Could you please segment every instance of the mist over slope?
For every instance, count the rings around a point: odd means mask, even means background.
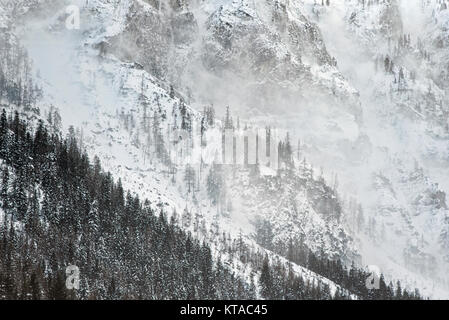
[[[98,155],[106,169],[122,179],[124,186],[150,200],[155,207],[193,217],[194,222],[180,221],[182,228],[213,244],[213,256],[223,245],[203,230],[218,229],[244,239],[247,244],[288,258],[288,243],[302,244],[317,255],[360,266],[377,265],[389,280],[398,279],[430,296],[447,297],[449,233],[449,213],[446,201],[448,182],[448,90],[449,62],[447,36],[448,11],[446,1],[354,0],[322,2],[310,0],[232,1],[89,0],[85,1],[24,1],[33,10],[17,26],[19,37],[27,49],[44,92],[42,115],[53,114],[56,105],[64,128],[75,127],[83,148],[91,155]],[[283,159],[289,172],[272,177],[263,173],[255,179],[253,169],[214,171],[215,151],[221,142],[226,106],[231,109],[234,129],[238,131],[246,127],[275,127],[289,132],[289,154]],[[77,4],[81,10],[81,30],[67,30],[64,26],[68,4]],[[188,145],[173,153],[170,145],[178,128],[191,130]],[[231,266],[248,279],[252,271],[237,260],[229,258]],[[200,155],[202,162],[189,168],[181,160],[186,156]],[[212,106],[217,113],[212,119],[206,111]],[[297,264],[297,274],[310,274]],[[207,121],[203,135],[202,119]],[[331,283],[331,292],[338,288]]]
[[[316,272],[296,263],[292,264],[285,258],[257,244],[250,231],[230,214],[225,189],[210,195],[209,179],[213,165],[211,159],[199,167],[184,166],[183,156],[200,152],[207,154],[209,150],[199,142],[200,136],[194,123],[205,116],[186,105],[181,94],[172,90],[162,81],[148,74],[138,64],[120,61],[113,56],[102,56],[99,46],[105,36],[121,28],[111,22],[109,15],[102,16],[95,11],[84,11],[81,17],[85,23],[82,31],[74,32],[64,29],[65,5],[49,8],[46,1],[32,8],[28,16],[8,32],[8,36],[16,40],[16,32],[33,59],[33,64],[41,67],[26,70],[32,73],[43,93],[35,109],[6,100],[9,112],[15,109],[28,118],[39,118],[46,123],[53,134],[58,135],[68,129],[71,137],[76,137],[81,149],[86,151],[91,158],[98,156],[105,169],[121,180],[124,187],[147,199],[152,210],[162,211],[184,230],[196,238],[209,244],[215,261],[224,261],[228,267],[245,280],[249,284],[260,276],[262,264],[265,260],[305,279],[308,287],[323,290],[323,295],[349,297],[355,294]],[[221,138],[222,124],[211,116],[208,122],[208,142],[212,151],[216,152]],[[179,125],[193,135],[187,145],[171,154],[175,128]],[[106,30],[100,27],[98,19],[114,30]],[[211,198],[220,195],[220,203],[211,204]],[[278,298],[282,293],[270,289],[269,294]],[[18,82],[32,75],[20,73]],[[7,212],[3,221],[15,218]],[[362,281],[358,281],[362,291],[367,294]],[[311,298],[307,292],[300,290],[305,298]],[[284,272],[276,272],[275,277],[283,277]],[[111,20],[120,25],[114,16]],[[367,277],[363,271],[360,277]],[[304,247],[304,254],[309,254]],[[257,263],[252,266],[250,261]]]
[[[336,55],[340,69],[360,93],[364,113],[362,130],[367,136],[372,146],[370,155],[359,168],[350,167],[350,173],[341,179],[349,178],[345,187],[358,197],[374,226],[374,242],[383,252],[375,254],[376,250],[365,244],[365,258],[393,271],[392,263],[404,266],[408,269],[446,283],[448,214],[446,201],[447,185],[447,158],[448,142],[448,93],[445,80],[447,65],[443,52],[448,52],[443,41],[435,40],[444,38],[446,8],[444,1],[353,1],[335,2],[329,7],[323,8],[309,2],[310,16],[316,20],[322,31],[330,52]],[[354,171],[358,172],[356,182],[350,176],[354,176]],[[384,261],[381,256],[387,256],[390,262]]]

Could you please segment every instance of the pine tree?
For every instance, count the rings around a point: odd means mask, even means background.
[[[6,211],[9,207],[9,203],[8,198],[9,198],[8,194],[9,184],[9,171],[7,166],[4,166],[2,172],[2,180],[1,193],[0,197],[2,202],[2,209]]]
[[[67,298],[67,293],[63,276],[61,274],[57,274],[55,278],[54,277],[50,283],[49,296],[50,301],[51,300],[66,300]]]
[[[37,276],[35,272],[34,271],[31,275],[30,283],[31,289],[31,296],[33,300],[39,300],[41,297],[41,291],[39,283],[37,279]]]
[[[189,193],[193,191],[195,187],[195,178],[196,174],[195,173],[195,169],[189,164],[187,164],[185,168],[185,170],[184,179],[187,185]]]
[[[229,105],[226,109],[225,125],[224,128],[227,129],[232,129],[233,131],[234,127],[232,117],[231,118],[230,112]]]
[[[260,277],[260,281],[261,293],[263,297],[267,299],[271,299],[273,295],[273,280],[269,263],[268,256],[265,256],[263,263],[263,264]]]
[[[208,195],[211,200],[212,204],[216,205],[217,204],[220,197],[223,185],[222,175],[217,166],[213,165],[209,171],[207,178],[207,189]]]

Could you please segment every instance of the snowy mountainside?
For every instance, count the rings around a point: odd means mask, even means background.
[[[92,157],[97,156],[101,159],[102,165],[116,177],[120,177],[125,188],[135,191],[143,198],[149,199],[156,209],[163,208],[170,214],[174,212],[185,213],[195,217],[196,223],[186,224],[181,220],[182,226],[200,238],[210,241],[215,254],[224,251],[217,239],[208,239],[208,234],[203,231],[211,229],[216,209],[207,205],[207,200],[201,200],[196,204],[182,182],[184,173],[183,168],[174,168],[174,158],[167,159],[168,150],[158,149],[158,144],[154,142],[150,146],[147,139],[153,139],[163,132],[166,145],[170,142],[171,131],[180,120],[183,107],[187,115],[192,121],[201,116],[186,105],[161,82],[144,71],[137,64],[122,62],[111,56],[100,57],[97,44],[101,42],[105,34],[114,30],[115,25],[111,23],[107,31],[97,26],[96,15],[92,17],[86,10],[81,18],[93,24],[86,24],[80,32],[73,33],[60,28],[62,11],[55,15],[51,15],[45,20],[30,21],[22,30],[23,41],[39,71],[37,77],[44,92],[44,102],[41,109],[49,124],[56,126],[55,119],[61,116],[63,131],[75,125],[76,134],[82,145]],[[240,229],[239,222],[221,216],[218,220],[219,231],[227,232],[236,238]],[[330,281],[302,267],[294,265],[294,270],[312,281],[328,284],[333,294],[338,287]],[[252,270],[237,259],[230,257],[228,263],[240,273],[248,277]],[[255,247],[264,252],[266,250],[257,246],[249,234],[243,234],[246,243],[251,247]],[[221,141],[220,129],[211,137]],[[63,57],[50,66],[47,64],[57,56]],[[270,254],[270,259],[286,261],[274,254]],[[192,152],[198,150],[201,144],[194,140],[196,147]],[[65,74],[65,79],[61,78],[62,69]]]
[[[258,178],[251,177],[251,173],[240,170],[227,174],[231,181],[227,182],[230,187],[229,196],[232,200],[231,216],[236,211],[245,213],[246,218],[255,225],[256,240],[264,230],[260,230],[261,225],[265,228],[267,223],[273,238],[263,240],[263,245],[270,248],[275,248],[275,252],[285,252],[289,242],[301,242],[315,253],[322,254],[331,259],[339,259],[347,263],[358,262],[360,258],[351,238],[342,226],[340,219],[342,212],[340,201],[332,189],[328,187],[322,177],[314,178],[312,170],[307,164],[301,164],[296,172],[287,171],[276,176],[262,176]]]
[[[219,114],[223,114],[224,106],[231,106],[235,115],[254,121],[262,127],[271,126],[289,130],[307,144],[303,146],[313,149],[312,160],[320,158],[343,165],[348,161],[357,162],[364,157],[367,147],[359,130],[361,110],[357,92],[346,80],[335,66],[335,61],[328,53],[317,26],[305,17],[302,4],[298,1],[211,1],[204,2],[186,1],[179,7],[152,0],[149,5],[144,1],[132,1],[123,32],[107,41],[105,47],[120,57],[137,60],[151,74],[164,78],[187,96],[187,101],[202,109],[203,105],[213,104]],[[176,37],[177,29],[197,31],[187,37]],[[361,153],[349,155],[348,150],[355,150]],[[132,48],[132,55],[126,54],[127,48]],[[164,48],[163,56],[158,55],[160,48]],[[185,21],[178,17],[189,16]],[[166,70],[158,70],[166,64]]]
[[[353,167],[344,175],[344,169],[339,172],[343,187],[355,196],[362,204],[368,224],[364,232],[357,232],[355,236],[361,238],[361,253],[365,260],[378,265],[388,273],[411,278],[418,274],[428,279],[423,286],[436,291],[446,287],[448,211],[446,205],[447,183],[447,137],[447,91],[442,83],[445,75],[432,70],[446,70],[444,55],[447,51],[442,42],[434,41],[443,36],[442,31],[447,20],[431,18],[436,16],[444,17],[446,13],[441,1],[333,1],[329,7],[317,5],[310,1],[306,1],[310,17],[316,20],[321,29],[330,52],[336,56],[340,70],[359,91],[364,112],[362,130],[371,146],[371,151],[361,167]],[[354,172],[360,172],[361,179],[353,180]],[[371,244],[383,251],[382,259]],[[353,222],[355,217],[347,219]]]
[[[327,52],[318,29],[302,13],[302,5],[297,2],[259,2],[255,3],[234,1],[205,3],[185,2],[178,4],[158,2],[131,1],[126,19],[125,28],[116,36],[104,41],[105,52],[114,54],[125,60],[137,61],[155,76],[169,81],[177,87],[181,83],[181,91],[187,92],[187,100],[201,108],[201,103],[225,104],[228,98],[237,100],[240,107],[247,97],[238,98],[240,93],[229,87],[234,85],[240,89],[250,84],[258,92],[246,87],[242,92],[254,99],[260,99],[269,106],[276,105],[278,109],[289,105],[282,94],[283,101],[270,102],[276,95],[272,87],[280,85],[286,94],[300,90],[308,91],[305,99],[318,100],[311,92],[326,91],[333,101],[329,104],[334,111],[321,113],[321,108],[328,109],[326,105],[307,108],[305,100],[301,102],[301,107],[307,115],[309,121],[319,125],[330,122],[325,130],[330,133],[322,137],[314,136],[320,148],[326,145],[335,145],[332,140],[344,140],[343,146],[337,145],[337,149],[345,146],[347,138],[357,139],[357,129],[338,128],[340,123],[333,120],[342,117],[344,123],[353,122],[350,126],[357,127],[357,119],[361,114],[357,102],[357,92],[349,87],[334,65],[334,60]],[[200,95],[213,92],[221,89],[219,102],[215,97],[195,97],[195,93]],[[187,83],[192,85],[206,83],[209,88],[183,88]],[[251,79],[227,79],[228,74],[245,76],[250,75]],[[256,102],[258,114],[265,109],[262,104]],[[319,87],[305,89],[309,83]],[[322,116],[327,117],[330,112],[332,120],[327,119],[323,121]],[[344,101],[341,107],[334,98]],[[270,97],[263,96],[262,92],[270,92]],[[314,130],[309,123],[306,130]],[[195,77],[193,82],[185,77]],[[272,24],[272,13],[276,22]],[[246,43],[251,43],[253,47],[248,47]],[[274,110],[264,110],[270,114]],[[204,77],[211,81],[203,82]],[[238,107],[237,112],[244,108]]]
[[[318,28],[303,16],[301,3],[297,1],[209,1],[205,2],[189,1],[166,3],[162,1],[130,1],[130,7],[123,32],[109,40],[107,48],[121,57],[135,60],[144,65],[147,71],[170,82],[181,91],[188,93],[189,99],[199,104],[213,104],[222,112],[227,105],[239,105],[237,111],[240,116],[257,116],[279,112],[293,114],[316,110],[313,115],[319,119],[328,108],[317,102],[324,99],[332,106],[330,113],[356,121],[361,112],[358,104],[357,93],[345,80],[335,67],[333,58],[328,54]]]
[[[208,237],[204,230],[218,228],[237,238],[243,236],[247,245],[266,251],[255,243],[255,220],[266,219],[275,231],[274,246],[298,238],[305,238],[308,247],[329,257],[337,257],[348,263],[354,260],[362,266],[369,264],[380,265],[388,279],[405,279],[408,287],[418,286],[425,294],[445,297],[446,291],[433,287],[428,274],[436,273],[444,283],[444,249],[447,245],[448,217],[443,183],[434,177],[445,167],[429,171],[427,163],[414,148],[410,159],[406,157],[417,141],[426,141],[419,146],[425,151],[433,144],[436,154],[444,155],[445,140],[433,137],[430,116],[419,122],[420,112],[410,106],[407,99],[432,107],[445,93],[432,83],[432,95],[428,95],[427,80],[417,77],[414,83],[405,63],[413,58],[397,54],[394,67],[384,74],[380,71],[368,80],[364,72],[374,70],[376,60],[384,69],[384,55],[395,56],[397,37],[407,31],[400,18],[402,8],[397,1],[381,1],[376,10],[365,11],[360,1],[346,1],[344,7],[331,2],[329,9],[308,1],[196,1],[90,0],[74,1],[81,9],[81,30],[69,31],[64,29],[64,2],[44,19],[28,19],[20,35],[35,64],[45,95],[46,115],[59,108],[65,131],[73,124],[77,129],[77,135],[90,155],[98,155],[104,167],[122,180],[124,186],[147,198],[157,207],[194,217],[195,224],[181,218],[180,224],[187,230],[211,243],[215,253],[223,250],[219,241]],[[221,121],[213,121],[207,129],[207,145],[203,146],[199,136],[200,127],[190,126],[193,134],[188,148],[172,151],[170,143],[177,128],[201,122],[203,106],[211,104],[221,111],[229,104],[244,119],[250,119],[261,126],[274,125],[290,130],[302,139],[300,158],[294,161],[298,167],[303,157],[316,166],[324,168],[336,186],[330,188],[313,174],[313,168],[299,169],[276,189],[277,178],[263,177],[256,184],[246,185],[250,173],[244,169],[237,178],[229,173],[224,203],[212,205],[206,194],[207,175],[212,166],[195,164],[195,178],[186,178],[182,157],[200,155],[209,165],[215,156],[214,150],[221,142]],[[342,26],[358,49],[347,59],[341,57],[351,46],[334,42],[333,31]],[[351,228],[361,210],[343,197],[349,193],[362,206],[366,222]],[[337,285],[295,264],[295,272],[330,284],[333,292]],[[237,259],[229,257],[231,265],[249,278],[251,271]],[[353,26],[350,22],[354,9],[366,15]],[[435,113],[427,112],[440,128],[443,117],[436,108]],[[408,87],[404,95],[399,77],[401,65]],[[386,20],[377,30],[363,22]],[[329,216],[337,206],[340,217]],[[412,115],[404,120],[399,115],[407,111]],[[379,52],[372,52],[372,43],[378,44]],[[334,182],[337,171],[341,186]],[[270,254],[271,259],[282,259],[278,255]]]
[[[313,233],[314,240],[312,237],[308,244],[317,252],[321,251],[332,257],[339,257],[349,262],[357,256],[353,247],[349,249],[351,240],[345,236],[345,232],[341,227],[336,219],[335,220],[329,219],[332,223],[328,225],[322,222],[319,225],[320,227],[314,226],[314,232],[307,233],[310,238]],[[201,144],[199,140],[191,143],[197,147],[191,152],[193,153],[200,152],[205,161],[211,160],[206,158],[213,155],[213,150],[220,141],[220,132],[211,128],[207,137],[207,146],[198,151]],[[238,212],[237,217],[231,217],[231,220],[225,223],[236,226],[237,230],[243,228],[241,224],[241,216],[247,216],[247,213],[253,210],[251,207],[236,207]],[[326,210],[321,209],[314,211],[308,219],[320,219],[319,214]],[[290,230],[284,233],[286,237],[285,242],[288,238],[299,237],[299,234],[295,234],[295,230]],[[279,210],[289,211],[288,204],[278,204]],[[234,181],[228,184],[232,187],[240,185],[240,181]],[[337,236],[331,236],[328,238],[321,238],[321,234],[327,235],[328,234],[340,234]],[[297,184],[292,187],[292,193],[297,192],[299,187]],[[175,124],[172,123],[168,125],[167,129],[170,133],[170,126],[176,126],[176,119],[174,119]],[[193,200],[201,202],[201,199],[207,196],[199,197],[197,193],[196,197],[200,199],[195,199]],[[306,199],[304,205],[308,206],[309,199]],[[255,202],[260,202],[262,199],[255,199]],[[172,110],[174,108],[167,107],[168,111]],[[198,183],[202,184],[201,177],[197,178],[201,181]],[[207,152],[209,147],[211,147],[211,152]],[[339,237],[343,237],[343,241],[340,239],[336,241]],[[227,197],[231,199],[236,199],[232,196]],[[264,211],[269,212],[269,206],[268,209],[264,209]],[[321,226],[325,230],[319,230]],[[250,226],[248,232],[252,231]],[[274,195],[272,199],[277,199]],[[237,220],[232,222],[232,218]],[[203,173],[203,179],[206,180],[204,175]],[[201,168],[199,174],[201,176]],[[312,222],[309,226],[313,226]],[[325,247],[329,244],[329,248]],[[335,246],[331,250],[331,246]],[[326,245],[322,246],[324,242]]]

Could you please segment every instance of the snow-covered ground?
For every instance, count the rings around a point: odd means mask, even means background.
[[[53,106],[58,108],[62,117],[63,132],[67,132],[70,126],[74,126],[82,145],[88,152],[91,158],[98,155],[104,168],[112,173],[114,177],[121,179],[124,187],[151,201],[156,209],[162,207],[171,215],[175,210],[179,216],[186,209],[194,216],[199,216],[209,230],[215,222],[222,232],[229,233],[234,240],[242,236],[247,245],[263,251],[251,238],[252,227],[239,212],[228,217],[219,216],[209,200],[201,197],[204,191],[197,194],[198,199],[193,200],[192,195],[187,192],[183,179],[182,166],[176,177],[177,183],[172,181],[172,176],[159,160],[146,154],[144,148],[136,143],[135,138],[139,133],[126,130],[119,116],[120,113],[133,114],[138,122],[142,112],[139,107],[139,98],[144,82],[144,94],[147,100],[151,102],[149,113],[159,106],[169,114],[180,102],[179,98],[170,98],[166,86],[132,63],[124,63],[111,55],[101,56],[99,50],[94,47],[108,37],[120,32],[127,6],[128,1],[110,2],[90,0],[86,7],[86,1],[70,1],[70,4],[78,4],[81,9],[80,30],[68,30],[64,26],[66,16],[64,4],[51,10],[46,16],[35,19],[29,17],[21,30],[21,38],[33,61],[38,83],[43,88],[44,100],[40,106],[43,116]],[[331,292],[335,292],[336,286],[330,281],[304,268],[294,265],[294,271],[313,281],[319,280],[330,285]],[[207,238],[192,226],[183,226],[196,236],[209,242],[215,255],[224,251],[219,241]],[[227,257],[229,266],[248,279],[252,271],[235,257]],[[210,147],[221,142],[221,133],[211,131]],[[201,151],[209,163],[214,154],[198,147]],[[162,123],[164,132],[170,130],[170,122]],[[286,260],[268,252],[271,259]],[[199,115],[196,111],[190,109],[195,118]]]
[[[411,98],[388,94],[394,76],[376,71],[374,56],[387,54],[392,50],[382,35],[377,20],[385,8],[380,5],[362,11],[359,1],[331,1],[330,8],[323,8],[313,0],[293,1],[287,8],[287,18],[300,23],[306,20],[300,14],[305,13],[319,26],[328,52],[338,60],[338,68],[316,63],[310,53],[304,54],[300,63],[320,86],[337,91],[353,106],[359,98],[363,115],[330,104],[320,103],[311,108],[299,102],[296,108],[284,112],[265,110],[248,119],[262,126],[267,124],[289,130],[303,141],[302,155],[316,166],[323,167],[326,180],[331,181],[337,172],[340,183],[339,190],[342,195],[356,198],[364,207],[366,218],[375,218],[377,229],[374,240],[363,232],[354,234],[364,265],[377,265],[390,278],[404,280],[409,287],[418,287],[424,294],[439,298],[449,296],[447,288],[443,288],[448,264],[444,257],[440,234],[448,228],[448,209],[434,204],[440,190],[449,192],[449,173],[447,169],[448,136],[436,136],[435,131],[407,99],[421,101],[431,81],[434,95],[444,97],[444,92],[428,77],[420,77],[411,85]],[[165,206],[169,214],[174,210],[179,214],[186,209],[201,216],[209,227],[218,219],[219,228],[236,238],[243,234],[248,244],[256,246],[251,238],[252,226],[248,217],[236,210],[228,217],[219,216],[201,191],[197,193],[195,201],[186,190],[181,171],[176,176],[177,182],[173,183],[171,174],[157,159],[149,157],[135,139],[139,132],[126,130],[118,115],[123,112],[134,115],[139,122],[139,99],[142,81],[145,85],[144,94],[154,109],[158,103],[169,115],[180,100],[169,96],[168,87],[133,63],[125,63],[111,54],[101,55],[97,45],[108,38],[120,34],[127,23],[127,13],[133,1],[78,0],[61,2],[44,17],[27,19],[20,36],[32,59],[45,95],[43,104],[47,109],[52,105],[58,107],[62,116],[64,133],[72,125],[79,129],[78,135],[89,154],[99,156],[104,167],[122,180],[124,187],[157,204]],[[215,22],[241,23],[234,13],[258,15],[257,24],[271,24],[271,7],[257,3],[217,0],[204,4],[201,27],[205,24],[207,14],[215,12],[219,6],[226,5],[227,10]],[[429,12],[420,10],[419,2],[399,1],[403,32],[425,37],[428,30]],[[81,30],[68,30],[64,27],[67,4],[77,4],[81,9]],[[324,223],[310,210],[310,224],[317,228]],[[423,260],[404,261],[404,252],[410,252]],[[233,266],[245,275],[251,273],[235,259]],[[289,47],[276,48],[276,57],[286,57]],[[194,152],[204,152],[209,163],[215,154],[196,148]],[[221,142],[219,132],[212,132],[213,144]],[[359,14],[354,25],[348,24],[354,11]],[[402,115],[406,108],[420,120]],[[165,121],[163,130],[170,133],[170,121]],[[218,243],[210,242],[217,253],[220,249]],[[310,272],[297,266],[297,272],[305,274]],[[235,201],[234,206],[243,208],[243,201]],[[297,202],[308,208],[299,194]],[[144,8],[148,8],[146,2],[136,1]],[[200,116],[195,110],[189,109],[196,118]],[[280,215],[279,219],[288,220],[288,215]],[[441,280],[429,277],[434,272]],[[423,271],[410,268],[414,264]]]
[[[447,136],[442,139],[429,135],[429,125],[418,115],[418,120],[410,119],[398,106],[414,106],[416,99],[427,90],[430,81],[436,94],[444,94],[430,79],[418,76],[416,82],[408,81],[412,93],[392,99],[389,93],[392,75],[376,70],[375,56],[391,54],[393,45],[383,38],[381,18],[385,10],[392,10],[383,2],[362,8],[360,1],[333,1],[330,7],[317,6],[314,1],[305,1],[310,15],[319,24],[330,53],[336,56],[339,68],[360,93],[363,112],[363,124],[360,131],[367,136],[371,152],[359,165],[344,164],[338,168],[344,192],[355,196],[362,204],[368,216],[375,219],[378,229],[375,244],[363,234],[356,235],[360,241],[360,250],[365,264],[377,265],[388,275],[404,280],[428,292],[433,292],[435,297],[447,297],[447,263],[440,235],[448,228],[447,221],[448,213],[447,208],[434,206],[428,201],[421,201],[428,194],[446,191],[449,174],[446,163],[437,160],[441,154],[447,154],[448,146]],[[404,34],[411,34],[414,39],[426,36],[426,10],[422,9],[420,1],[391,1],[393,7],[398,2],[398,11]],[[405,262],[404,251],[420,252],[422,260]],[[416,262],[421,267],[420,271],[410,266]]]

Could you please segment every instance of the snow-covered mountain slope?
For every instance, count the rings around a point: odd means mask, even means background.
[[[265,246],[276,248],[280,252],[286,252],[289,242],[296,243],[302,242],[314,252],[323,254],[327,257],[341,260],[349,264],[353,262],[360,262],[358,254],[351,238],[342,226],[340,218],[342,213],[340,202],[333,190],[327,186],[322,177],[314,178],[312,168],[308,165],[301,165],[297,170],[284,172],[275,177],[271,176],[263,176],[259,178],[252,177],[250,173],[240,170],[224,174],[229,177],[227,182],[230,187],[229,196],[232,201],[231,216],[237,212],[245,214],[245,218],[255,225],[256,240],[260,235],[261,227],[269,228],[273,238],[263,240]]]
[[[123,31],[107,40],[105,51],[114,53],[123,59],[139,62],[152,74],[173,84],[180,92],[184,92],[188,103],[199,106],[213,104],[219,115],[223,115],[226,106],[231,106],[234,114],[256,122],[262,127],[269,125],[289,130],[316,149],[317,156],[334,162],[336,153],[346,161],[358,161],[360,156],[349,156],[346,151],[355,143],[359,149],[363,149],[358,123],[362,113],[357,92],[340,73],[332,56],[328,53],[319,28],[304,15],[304,8],[300,1],[229,1],[185,1],[179,2],[149,1],[128,1],[130,5]]]
[[[222,108],[227,105],[239,104],[239,112],[250,110],[257,114],[272,110],[274,104],[284,112],[295,111],[298,107],[298,96],[302,97],[302,107],[306,108],[317,97],[325,97],[341,108],[349,109],[354,114],[360,113],[355,91],[347,84],[334,65],[334,61],[327,51],[318,28],[303,15],[303,9],[299,1],[248,1],[187,1],[175,2],[153,1],[127,1],[129,6],[122,32],[108,42],[108,50],[140,63],[155,76],[168,80],[185,92],[190,91],[192,100],[199,102],[211,102]],[[333,81],[335,85],[334,92],[330,90]],[[267,95],[268,87],[271,94]],[[91,2],[91,6],[97,6]]]
[[[211,244],[215,254],[224,251],[222,243],[204,231],[214,229],[231,235],[234,239],[243,237],[248,246],[265,250],[256,244],[251,233],[252,229],[246,230],[242,227],[240,217],[247,213],[243,210],[239,216],[216,215],[217,208],[210,205],[208,199],[199,197],[202,189],[204,194],[206,177],[201,177],[201,168],[197,169],[199,182],[197,194],[188,192],[184,182],[184,167],[176,166],[176,155],[169,147],[174,129],[180,123],[183,111],[192,122],[198,122],[201,115],[184,104],[178,94],[172,94],[166,83],[150,75],[135,63],[121,61],[112,55],[103,53],[100,46],[106,38],[121,30],[120,7],[116,7],[116,15],[110,15],[112,7],[103,2],[104,7],[86,8],[81,10],[82,30],[68,30],[64,28],[65,7],[63,3],[49,11],[44,2],[40,5],[49,12],[34,19],[34,13],[27,17],[26,22],[19,30],[20,36],[34,62],[35,70],[39,70],[36,77],[44,92],[44,99],[40,107],[49,124],[58,129],[59,124],[57,119],[61,119],[63,132],[73,126],[82,145],[92,157],[97,156],[101,159],[102,165],[116,177],[121,178],[124,187],[134,191],[144,198],[148,198],[156,208],[164,208],[170,215],[174,212],[188,214],[195,222],[191,224],[181,219],[181,225],[195,235]],[[338,286],[326,279],[298,265],[294,265],[294,270],[308,279],[328,284],[333,294]],[[236,258],[229,257],[229,265],[248,279],[253,270]],[[179,152],[202,152],[205,157],[214,155],[198,141],[199,137],[195,134],[191,144],[197,146]],[[209,129],[208,145],[213,149],[221,142],[221,131],[218,127]],[[287,261],[267,251],[273,260]],[[312,238],[308,243],[313,248],[319,248]],[[163,142],[153,140],[163,134]],[[312,212],[317,220],[318,213]],[[347,250],[341,243],[340,249]]]
[[[87,9],[101,9],[98,15],[110,20],[100,38],[94,38],[102,53],[114,55],[124,60],[138,63],[155,76],[175,85],[178,91],[187,93],[185,99],[198,109],[202,110],[202,103],[211,102],[221,107],[229,103],[237,106],[233,110],[240,112],[248,106],[257,109],[257,113],[266,112],[282,125],[287,120],[291,122],[298,119],[304,124],[304,131],[313,132],[312,139],[321,150],[332,154],[333,148],[344,149],[348,146],[345,140],[357,139],[357,120],[361,112],[357,103],[357,93],[351,89],[334,65],[334,61],[327,52],[318,29],[302,15],[303,7],[298,3],[254,3],[234,1],[174,4],[138,1],[121,2],[119,7],[105,7],[91,0]],[[293,97],[296,103],[298,94],[305,97],[300,106],[292,107],[282,94],[282,101],[269,101],[277,96],[277,89]],[[282,115],[277,115],[278,109],[284,107],[296,115],[287,119]],[[329,100],[329,104],[307,106],[306,99],[313,101]],[[252,99],[261,99],[271,110],[258,103],[248,102],[242,93]],[[274,125],[263,117],[258,117],[262,125]],[[316,135],[316,126],[323,126],[320,135]],[[274,24],[269,17],[273,14],[279,19]],[[262,96],[262,92],[271,92],[269,97]],[[191,84],[199,87],[185,88]],[[246,43],[251,43],[254,47],[248,47]],[[318,241],[311,246],[318,247]],[[247,60],[242,64],[242,56]],[[210,94],[209,98],[200,96]],[[335,140],[344,142],[336,144]]]
[[[406,279],[408,285],[418,287],[427,295],[448,296],[444,288],[449,221],[445,200],[447,165],[447,140],[444,131],[444,106],[439,102],[447,96],[434,67],[423,51],[433,51],[444,37],[444,10],[438,12],[436,21],[427,19],[424,11],[425,32],[438,31],[440,35],[426,40],[421,49],[412,47],[406,35],[412,23],[405,18],[418,13],[405,5],[405,1],[366,1],[332,1],[329,7],[310,1],[205,1],[82,0],[52,3],[42,0],[40,6],[47,14],[40,18],[27,17],[21,36],[35,64],[45,95],[45,104],[59,107],[65,130],[72,124],[78,129],[78,135],[91,155],[98,155],[104,166],[123,181],[124,186],[170,211],[189,212],[211,227],[215,224],[236,238],[242,233],[249,245],[254,245],[254,221],[261,218],[269,221],[276,233],[275,244],[304,236],[310,248],[347,261],[362,259],[361,265],[379,265],[389,279]],[[323,179],[334,182],[331,189],[313,175],[313,169],[300,170],[281,183],[268,177],[247,186],[248,172],[243,171],[228,183],[227,200],[232,199],[232,208],[212,205],[206,195],[207,167],[196,165],[195,193],[186,186],[182,159],[187,153],[200,154],[210,164],[216,147],[221,143],[220,122],[214,123],[208,129],[208,144],[203,148],[197,131],[189,148],[174,151],[169,147],[173,134],[187,113],[190,123],[201,122],[200,109],[213,103],[220,112],[227,104],[243,118],[261,126],[276,126],[289,130],[301,139],[300,157],[324,169]],[[74,3],[81,7],[81,30],[67,30],[64,26],[66,17],[65,6]],[[325,216],[333,205],[340,206],[340,218]],[[164,136],[165,148],[150,140],[159,135]],[[185,227],[202,237],[194,223]],[[444,44],[436,60],[444,62]],[[395,64],[385,64],[386,55]],[[298,266],[298,272],[308,272]]]
[[[419,274],[429,279],[425,286],[432,290],[438,287],[447,287],[447,252],[448,212],[446,204],[447,182],[447,152],[448,148],[447,131],[447,91],[444,86],[444,72],[437,75],[432,70],[446,70],[444,55],[448,51],[443,42],[436,39],[444,39],[444,26],[448,21],[444,19],[447,10],[442,10],[442,1],[349,1],[333,2],[328,6],[315,5],[313,1],[305,1],[311,18],[316,19],[330,52],[336,56],[340,70],[360,92],[364,113],[362,130],[366,135],[370,145],[371,152],[360,167],[350,167],[339,170],[344,189],[358,198],[365,211],[365,219],[369,222],[367,232],[373,240],[363,240],[363,233],[357,235],[362,238],[361,253],[367,263],[379,265],[388,273],[412,278]],[[382,254],[377,254],[375,247],[379,248]]]

